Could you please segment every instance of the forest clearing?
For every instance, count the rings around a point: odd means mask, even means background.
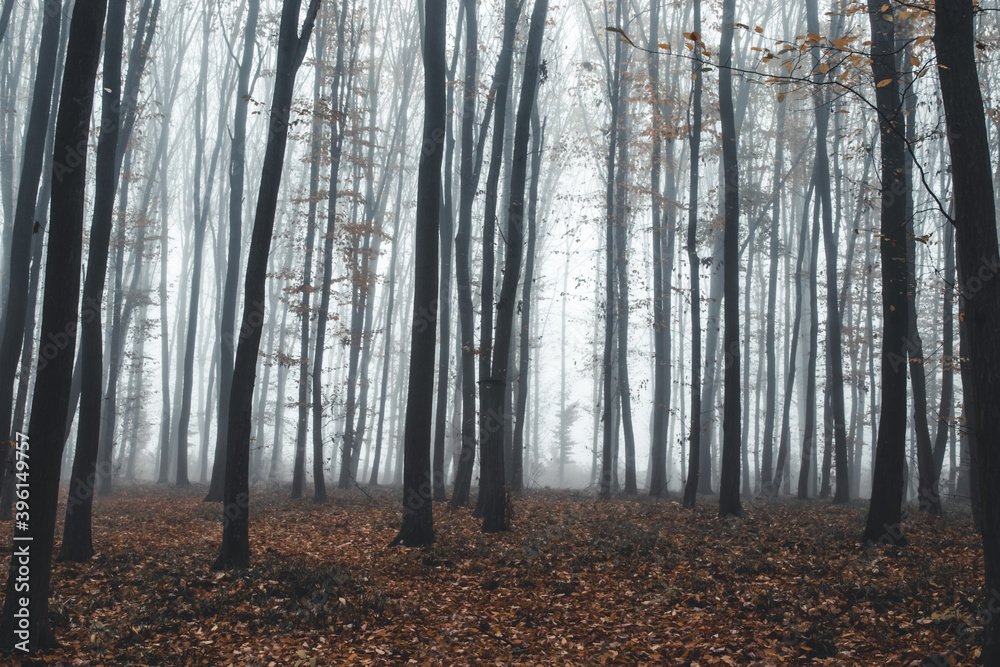
[[[439,507],[435,516],[436,543],[422,549],[384,548],[398,530],[398,490],[334,491],[329,502],[289,501],[286,489],[254,489],[250,505],[253,566],[243,571],[209,572],[220,538],[221,507],[201,502],[203,488],[180,489],[136,484],[95,502],[94,540],[102,546],[90,562],[54,565],[51,610],[61,648],[39,652],[36,664],[98,665],[107,664],[237,665],[418,664],[920,665],[974,664],[981,583],[981,548],[967,512],[949,510],[942,519],[919,514],[907,525],[908,547],[867,547],[859,539],[865,504],[845,506],[786,500],[748,503],[746,519],[718,520],[710,502],[692,513],[673,500],[600,500],[586,492],[534,491],[514,499],[511,531],[484,535],[469,511]],[[9,544],[10,524],[3,524],[0,539]]]

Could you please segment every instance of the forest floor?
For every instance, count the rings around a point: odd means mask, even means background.
[[[509,533],[484,535],[469,511],[435,505],[436,544],[429,549],[386,548],[398,529],[400,491],[335,491],[328,503],[289,499],[287,489],[255,488],[251,501],[251,569],[229,573],[210,572],[221,538],[222,508],[201,502],[205,488],[174,489],[150,485],[120,488],[115,496],[95,500],[94,542],[97,555],[91,562],[55,564],[50,610],[62,648],[39,654],[39,663],[78,665],[237,665],[414,664],[940,665],[973,663],[982,608],[981,545],[967,514],[952,510],[939,520],[913,514],[906,526],[910,547],[873,547],[859,542],[865,506],[835,507],[825,502],[749,502],[747,519],[721,521],[713,498],[701,498],[698,511],[684,511],[677,502],[628,499],[601,501],[586,493],[532,492],[513,501],[513,527]],[[4,573],[10,555],[10,524],[0,527]]]

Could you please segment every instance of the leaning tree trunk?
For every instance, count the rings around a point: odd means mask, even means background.
[[[495,251],[494,247],[497,222],[497,210],[498,190],[506,132],[506,121],[516,28],[520,15],[522,3],[515,0],[505,0],[504,31],[501,51],[498,60],[491,91],[495,107],[495,116],[491,147],[491,156],[485,189],[485,209],[482,246],[482,264],[479,363],[480,402],[479,425],[480,453],[480,487],[475,516],[482,516],[485,496],[482,489],[493,473],[487,470],[486,451],[485,439],[496,426],[497,415],[487,412],[485,395],[490,389],[491,363],[493,344],[493,331]],[[503,473],[501,469],[500,477],[502,485]]]
[[[234,369],[229,414],[223,418],[229,418],[225,479],[223,537],[219,556],[212,567],[216,570],[248,567],[250,558],[248,513],[249,505],[249,454],[253,385],[264,318],[266,273],[287,140],[295,75],[305,55],[320,0],[311,0],[300,35],[297,24],[301,0],[284,0],[280,20],[275,82],[272,100],[268,135],[245,282],[245,302]]]
[[[1000,586],[1000,413],[997,409],[1000,369],[1000,283],[995,279],[1000,264],[988,137],[974,50],[974,3],[970,0],[953,0],[937,4],[937,22],[934,36],[952,163],[956,252],[959,282],[965,300],[963,314],[970,361],[971,396],[966,393],[966,403],[973,415],[972,423],[978,434],[973,451],[973,464],[978,470],[981,499],[985,573],[985,589],[991,596]],[[991,613],[983,625],[983,664],[1000,664],[1000,617]]]
[[[10,260],[5,269],[7,294],[3,317],[2,344],[0,348],[0,436],[6,441],[11,433],[11,409],[13,405],[13,387],[28,317],[29,269],[36,202],[46,151],[38,150],[39,146],[45,145],[60,41],[61,6],[58,0],[47,0],[43,5],[42,26],[35,80],[25,137],[25,144],[14,216],[11,225],[11,247]],[[3,16],[8,20],[14,3],[5,3]],[[40,354],[47,344],[44,340],[39,349]],[[22,373],[27,374],[28,368],[22,368]],[[0,21],[5,29],[7,21]]]
[[[232,383],[233,359],[235,348],[235,317],[238,292],[239,267],[242,244],[242,212],[244,192],[246,130],[249,100],[249,83],[252,67],[260,0],[249,0],[247,22],[244,34],[244,43],[238,76],[236,104],[230,154],[229,173],[230,185],[228,243],[225,285],[223,291],[219,341],[220,348],[217,434],[210,487],[204,501],[221,501],[223,496],[226,462],[229,404]]]
[[[94,207],[81,315],[80,357],[81,367],[81,395],[76,447],[67,503],[63,540],[58,559],[84,562],[93,555],[91,528],[91,507],[98,473],[97,466],[103,387],[103,358],[101,320],[101,304],[103,300],[118,176],[115,172],[115,158],[119,136],[122,56],[126,10],[126,0],[111,0],[108,7],[102,79],[102,107],[101,130],[96,153]]]
[[[30,445],[26,486],[32,509],[29,522],[14,527],[15,553],[25,554],[11,559],[0,629],[0,645],[29,652],[56,645],[48,616],[49,587],[58,499],[58,488],[73,369],[80,288],[81,255],[86,181],[86,148],[107,0],[78,0],[74,8],[56,128],[55,154],[61,158],[54,165],[49,237],[40,338],[45,342],[40,350],[28,435]],[[28,568],[27,590],[19,590],[17,566]],[[26,608],[29,627],[22,628],[14,615]],[[30,551],[24,548],[19,540],[30,540]],[[46,345],[52,345],[49,356],[44,353]]]
[[[822,208],[822,226],[826,264],[827,348],[828,387],[836,456],[836,482],[835,503],[846,503],[849,499],[849,474],[845,422],[843,360],[841,333],[841,314],[838,300],[837,245],[833,229],[833,212],[830,186],[831,182],[827,141],[830,112],[830,103],[822,84],[827,78],[820,67],[820,54],[818,46],[812,48],[818,99],[815,108],[816,128],[816,179],[817,195]],[[818,0],[810,0],[807,4],[807,26],[810,33],[819,34]],[[838,34],[832,34],[830,38],[837,38]]]
[[[615,476],[615,462],[613,454],[614,440],[617,432],[614,411],[615,394],[613,394],[614,333],[618,314],[615,305],[617,294],[615,283],[617,275],[615,263],[616,257],[615,172],[619,133],[619,112],[621,93],[621,80],[622,42],[615,39],[615,61],[610,76],[610,101],[609,143],[606,164],[607,172],[605,198],[605,276],[603,309],[605,314],[602,366],[603,399],[601,405],[602,440],[600,474],[600,498],[610,498]],[[616,26],[621,22],[621,0],[616,3]]]
[[[544,123],[539,125],[537,102],[532,114],[532,131],[531,154],[532,175],[528,203],[528,232],[525,271],[522,288],[521,309],[521,326],[518,359],[518,373],[519,382],[513,439],[513,468],[511,478],[511,487],[513,492],[520,492],[524,485],[524,436],[527,401],[529,384],[528,380],[532,306],[532,289],[534,274],[536,239],[538,190],[542,148],[544,135]],[[537,392],[537,386],[532,386],[530,391]]]

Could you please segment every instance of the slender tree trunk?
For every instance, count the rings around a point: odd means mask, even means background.
[[[613,409],[618,395],[613,393],[614,379],[613,375],[615,330],[617,325],[618,310],[616,306],[617,294],[616,284],[617,274],[616,266],[617,254],[615,229],[617,224],[615,194],[615,174],[620,124],[622,42],[615,38],[615,55],[613,68],[609,73],[610,120],[605,201],[605,277],[604,303],[605,323],[602,375],[603,383],[602,418],[603,430],[601,457],[600,498],[610,498],[616,478],[616,459],[613,452],[617,430]],[[622,17],[622,1],[616,3],[615,25],[620,25]]]
[[[237,94],[229,163],[229,212],[228,245],[225,284],[223,292],[219,338],[220,351],[219,374],[219,397],[216,444],[209,490],[204,500],[214,502],[222,501],[224,488],[228,434],[228,419],[235,348],[235,323],[242,241],[242,220],[245,168],[246,128],[249,100],[249,83],[252,67],[260,0],[249,0],[243,48],[237,79]]]
[[[25,136],[26,148],[24,152],[14,214],[8,235],[11,249],[8,262],[5,267],[6,279],[2,289],[6,289],[0,355],[0,436],[6,441],[11,434],[11,408],[14,404],[13,387],[28,318],[34,318],[34,310],[28,311],[29,275],[29,261],[32,255],[32,241],[36,203],[45,157],[50,151],[41,151],[36,148],[46,143],[60,40],[61,6],[57,0],[47,0],[42,7],[42,25],[34,87]],[[14,2],[5,2],[3,13],[0,17],[0,35],[5,31]],[[38,352],[42,353],[46,342],[41,342]],[[22,374],[27,376],[27,368],[22,366]]]
[[[81,253],[86,182],[86,148],[106,6],[105,0],[78,0],[74,9],[56,128],[55,150],[60,178],[54,178],[51,205],[51,226],[46,265],[45,289],[40,337],[45,342],[40,350],[28,435],[29,472],[26,487],[32,504],[30,521],[15,528],[15,538],[30,539],[30,550],[14,547],[28,554],[11,560],[0,627],[3,647],[29,651],[54,646],[55,641],[47,614],[55,524],[58,505],[59,463],[62,459],[73,367],[80,288]],[[18,593],[18,566],[28,568],[28,590]],[[20,627],[14,614],[27,608],[28,628]],[[50,355],[45,355],[45,345],[52,345]]]
[[[81,381],[81,400],[76,449],[71,477],[62,545],[57,559],[84,562],[93,555],[91,528],[91,508],[98,475],[97,465],[103,388],[101,306],[103,300],[118,176],[114,170],[120,123],[121,67],[126,9],[126,0],[111,0],[108,5],[104,60],[101,128],[95,170],[95,196],[86,279],[84,283],[80,343]]]
[[[495,251],[494,247],[497,222],[498,190],[506,132],[507,108],[513,63],[514,40],[522,6],[517,0],[505,0],[503,41],[491,89],[495,110],[490,160],[485,191],[485,211],[483,232],[482,277],[480,288],[481,295],[479,363],[480,402],[479,425],[480,453],[480,492],[478,496],[475,516],[483,517],[485,497],[484,487],[492,483],[494,471],[486,469],[495,462],[486,460],[487,448],[486,439],[493,431],[503,427],[495,422],[502,413],[502,402],[499,410],[491,414],[486,395],[491,387],[489,380],[492,374],[491,359],[493,355]],[[496,486],[503,485],[502,448],[498,455],[501,468]]]
[[[809,235],[812,246],[809,277],[809,340],[807,354],[805,381],[805,400],[803,426],[804,433],[798,482],[798,499],[808,499],[815,488],[813,471],[815,467],[816,452],[818,448],[816,439],[817,383],[819,310],[818,305],[818,272],[820,223],[819,201],[813,200],[812,207],[812,229]],[[813,184],[818,185],[818,171],[814,168]],[[807,212],[809,209],[809,199],[804,204]],[[803,225],[802,235],[806,235],[807,231]]]
[[[471,284],[470,252],[472,209],[478,183],[482,150],[477,161],[473,151],[473,125],[475,117],[478,57],[478,36],[477,3],[473,0],[463,0],[466,6],[466,27],[465,78],[463,89],[461,163],[461,178],[458,225],[455,240],[455,260],[461,348],[462,404],[461,431],[461,449],[450,506],[459,507],[468,505],[476,452],[476,393],[474,319]],[[486,136],[485,127],[480,133],[480,143]]]
[[[701,401],[701,325],[700,262],[697,252],[697,237],[699,186],[701,125],[702,112],[701,103],[703,84],[700,63],[700,45],[696,44],[692,64],[693,93],[689,115],[690,137],[690,174],[688,223],[686,244],[689,262],[691,289],[691,328],[692,334],[691,355],[691,423],[689,432],[688,471],[684,492],[683,505],[687,508],[694,508],[699,484],[701,448],[700,435]],[[701,32],[701,0],[693,0],[694,20],[694,32]]]
[[[537,101],[532,114],[531,171],[531,182],[528,198],[528,233],[524,275],[520,308],[521,322],[518,377],[520,385],[517,393],[516,422],[513,438],[513,469],[511,479],[511,490],[519,494],[524,485],[524,437],[526,412],[529,384],[528,380],[531,330],[530,325],[533,310],[532,298],[535,264],[538,191],[545,123],[539,123]],[[531,387],[532,394],[537,391],[537,387]]]
[[[434,307],[438,285],[438,229],[441,200],[441,167],[444,149],[446,104],[445,85],[446,0],[424,0],[425,24],[423,50],[425,85],[423,138],[419,164],[414,266],[414,292],[409,372],[404,441],[404,480],[402,525],[391,545],[422,546],[434,542],[433,511],[430,451],[436,333],[436,313]]]
[[[721,469],[719,514],[723,517],[744,515],[740,500],[740,453],[741,437],[740,404],[739,247],[739,178],[738,149],[734,115],[731,71],[720,69],[720,113],[723,146],[725,239],[724,246],[724,343],[725,352],[723,440]],[[735,15],[735,0],[724,0],[723,7],[720,61],[724,66],[732,61],[732,45]]]
[[[883,313],[881,388],[881,410],[875,454],[871,502],[863,538],[871,542],[905,543],[901,525],[901,506],[903,498],[906,421],[906,340],[908,317],[906,290],[906,199],[909,195],[905,178],[904,149],[904,117],[901,107],[895,39],[894,11],[891,6],[884,9],[878,0],[869,0],[868,5],[872,36],[872,67],[880,126],[882,195],[880,249],[882,273]]]
[[[483,455],[480,494],[483,498],[483,532],[506,531],[509,527],[506,486],[504,482],[503,459],[503,446],[506,421],[504,399],[509,375],[508,364],[510,354],[517,286],[520,279],[522,255],[523,227],[531,114],[535,104],[539,75],[541,44],[549,0],[536,0],[530,22],[521,92],[517,110],[514,137],[504,274],[497,310],[496,334],[491,373],[483,382],[484,392],[482,411],[493,422],[483,437]]]
[[[295,75],[304,57],[319,5],[319,0],[310,0],[300,35],[297,24],[301,0],[284,0],[280,19],[275,82],[271,107],[269,130],[246,275],[244,309],[234,369],[228,418],[227,451],[225,477],[223,539],[219,556],[213,565],[214,570],[242,568],[249,566],[249,453],[253,383],[263,323],[266,272],[285,153]]]

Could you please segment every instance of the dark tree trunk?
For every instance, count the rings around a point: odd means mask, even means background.
[[[60,40],[61,7],[57,0],[47,0],[43,5],[42,26],[35,80],[25,137],[26,148],[23,153],[22,167],[14,213],[10,228],[10,260],[5,268],[6,282],[0,289],[6,289],[0,352],[0,438],[12,441],[16,440],[12,429],[11,408],[14,404],[14,381],[22,349],[33,345],[32,336],[25,340],[26,324],[34,319],[35,289],[29,289],[29,261],[35,254],[36,245],[40,257],[41,242],[33,243],[33,228],[35,224],[36,201],[44,163],[51,160],[50,145],[46,142]],[[0,24],[0,39],[6,28],[14,2],[5,2]],[[5,491],[11,491],[11,468],[5,467],[2,481]],[[22,363],[22,379],[28,376],[29,355]],[[9,512],[9,502],[3,502],[3,512]],[[21,428],[20,419],[12,427]],[[40,145],[45,145],[47,150],[37,150]],[[37,267],[31,273],[37,276]]]
[[[486,438],[499,427],[496,423],[497,418],[502,412],[502,401],[500,411],[492,414],[485,398],[490,385],[494,322],[493,313],[494,308],[495,234],[497,223],[498,190],[506,132],[507,108],[513,59],[514,41],[521,11],[522,3],[516,0],[505,0],[504,31],[502,45],[495,72],[491,91],[495,109],[495,116],[491,148],[491,156],[485,190],[485,211],[483,233],[482,278],[480,288],[481,296],[479,363],[480,402],[479,425],[480,453],[480,492],[477,498],[476,517],[483,516],[485,497],[482,489],[494,473],[486,468],[494,463],[486,460]],[[503,484],[502,451],[499,458],[501,468],[498,484]]]
[[[524,485],[524,437],[526,412],[529,384],[528,380],[532,307],[532,292],[536,249],[537,205],[539,180],[545,123],[539,124],[537,102],[532,112],[531,172],[531,182],[528,199],[528,231],[525,267],[520,308],[521,324],[518,359],[519,363],[518,373],[519,383],[513,439],[513,469],[511,477],[511,487],[513,492],[520,492]],[[532,393],[538,391],[536,386],[531,388]]]
[[[63,540],[58,560],[85,562],[93,555],[91,528],[92,501],[98,475],[97,462],[101,420],[103,385],[103,358],[101,320],[101,305],[103,301],[118,175],[115,171],[115,158],[119,136],[122,57],[126,8],[126,0],[111,0],[108,5],[102,83],[103,90],[101,128],[96,154],[94,207],[81,315],[80,357],[81,369],[81,394],[77,441],[67,503]]]
[[[637,495],[637,486],[635,456],[635,442],[631,406],[631,392],[628,365],[629,297],[629,233],[631,221],[628,202],[627,181],[628,171],[630,167],[628,151],[629,145],[629,85],[628,60],[624,59],[620,66],[620,89],[617,102],[619,107],[613,116],[615,122],[619,124],[618,151],[616,158],[618,162],[615,173],[615,240],[617,279],[617,346],[618,390],[625,447],[625,481],[624,492],[628,495]]]
[[[434,501],[441,502],[447,500],[445,469],[445,447],[451,354],[451,326],[453,317],[451,307],[452,264],[454,225],[454,211],[452,182],[455,141],[454,136],[454,86],[448,86],[446,94],[446,150],[444,159],[443,183],[439,235],[439,257],[440,263],[438,309],[440,328],[432,460],[432,480]],[[459,8],[454,51],[450,67],[446,75],[448,81],[454,81],[461,43],[461,30],[466,4],[461,1]]]
[[[54,176],[40,338],[42,340],[28,432],[30,447],[27,472],[26,489],[32,509],[28,525],[14,528],[16,559],[12,555],[0,628],[0,642],[5,647],[31,651],[56,645],[48,616],[48,601],[60,472],[73,369],[80,288],[81,253],[86,182],[86,148],[106,6],[105,0],[78,0],[74,8],[56,128]],[[29,574],[27,592],[17,591],[18,567],[26,567]],[[21,630],[14,615],[24,608],[28,611],[28,629]],[[19,604],[26,597],[28,605]]]
[[[483,456],[480,495],[483,499],[483,532],[506,531],[509,527],[507,492],[503,471],[503,441],[507,422],[504,401],[509,375],[508,363],[510,354],[517,286],[520,278],[523,249],[523,227],[531,115],[534,107],[538,82],[542,38],[549,0],[536,0],[530,22],[521,91],[516,117],[512,163],[504,274],[497,310],[496,334],[491,373],[490,377],[484,381],[483,413],[492,423],[483,438]]]
[[[808,206],[804,204],[803,218],[797,251],[794,277],[795,283],[795,301],[790,349],[786,374],[782,418],[779,437],[779,446],[773,481],[770,487],[765,487],[765,493],[771,497],[776,497],[780,493],[789,455],[791,401],[793,397],[798,343],[801,319],[802,297],[801,272],[806,240],[805,225]],[[814,180],[810,185],[805,198],[806,203],[810,199],[814,185]]]
[[[684,490],[683,505],[687,508],[694,508],[700,476],[700,465],[701,371],[702,361],[701,357],[700,262],[697,252],[697,234],[701,123],[702,112],[701,103],[703,82],[701,74],[699,45],[695,44],[695,58],[692,62],[693,89],[689,121],[690,129],[690,173],[688,223],[686,240],[691,286],[691,329],[692,333],[691,352],[691,405],[687,478]],[[693,0],[694,22],[694,32],[701,32],[701,0]]]
[[[473,123],[475,119],[478,55],[478,36],[477,3],[472,0],[463,0],[466,6],[466,48],[462,114],[461,177],[458,225],[455,241],[455,260],[461,348],[461,391],[462,397],[461,448],[450,506],[461,507],[468,505],[476,451],[476,395],[474,319],[471,285],[470,251],[472,210],[478,184],[482,153],[477,161],[473,151]],[[485,140],[485,125],[480,134],[480,145]]]
[[[244,43],[238,76],[236,104],[229,164],[229,178],[230,182],[228,244],[225,284],[223,291],[219,340],[220,350],[219,373],[219,397],[216,444],[210,486],[204,501],[218,502],[222,500],[224,488],[228,434],[228,419],[235,347],[235,316],[238,293],[239,269],[242,241],[242,212],[244,192],[246,130],[249,99],[249,83],[252,67],[260,0],[249,0],[247,22],[244,34]]]
[[[905,177],[908,187],[906,199],[906,269],[908,312],[906,347],[913,402],[913,421],[915,434],[918,474],[918,509],[939,517],[942,512],[940,492],[938,485],[940,468],[935,466],[934,444],[932,445],[928,420],[928,395],[926,383],[926,370],[922,339],[919,333],[916,302],[917,294],[917,284],[915,267],[916,255],[916,242],[914,231],[912,189],[913,185],[913,162],[908,151],[905,155]],[[902,97],[906,118],[916,118],[917,100],[913,87],[913,75],[910,48],[904,48],[902,56],[902,79],[906,87]],[[916,145],[915,121],[906,124],[906,139],[909,146]],[[904,34],[897,35],[897,42],[903,42],[908,35]]]
[[[219,556],[213,565],[214,570],[248,567],[250,558],[249,539],[249,452],[253,387],[263,322],[266,273],[288,132],[291,104],[295,75],[305,55],[309,38],[319,6],[319,0],[311,0],[300,35],[297,24],[301,0],[284,0],[280,20],[275,82],[271,107],[269,129],[245,282],[245,302],[235,363],[230,400],[225,479],[223,537]]]
[[[609,498],[616,483],[616,460],[614,449],[617,425],[614,415],[614,410],[617,394],[613,393],[614,381],[614,345],[618,314],[616,281],[617,277],[616,265],[617,255],[615,230],[617,222],[615,200],[615,173],[617,162],[620,117],[622,42],[615,38],[615,56],[612,69],[609,73],[609,145],[606,163],[605,220],[605,282],[603,311],[605,315],[604,330],[604,344],[602,364],[603,397],[602,402],[602,437],[600,485],[600,498]],[[616,26],[622,22],[622,1],[616,3]]]
[[[830,172],[827,139],[830,116],[830,105],[823,82],[828,78],[819,68],[820,52],[818,47],[813,47],[813,54],[817,97],[815,109],[816,127],[816,184],[818,200],[822,207],[822,222],[826,267],[827,288],[826,292],[827,328],[827,387],[830,413],[836,452],[836,482],[835,503],[845,503],[849,501],[849,474],[845,423],[843,361],[841,334],[841,314],[838,300],[837,241],[834,235]],[[811,0],[807,4],[807,26],[810,33],[819,34],[818,2]],[[831,38],[837,38],[839,30],[831,28]],[[812,315],[818,319],[818,311]]]
[[[309,344],[310,334],[312,279],[312,259],[314,255],[314,246],[319,189],[319,172],[321,159],[322,133],[321,125],[318,117],[314,117],[311,130],[311,149],[309,179],[309,198],[307,218],[306,256],[301,289],[301,313],[299,363],[298,408],[296,439],[296,457],[299,451],[305,453],[309,418]],[[315,58],[322,62],[325,48],[325,32],[322,18],[316,33]],[[313,96],[315,109],[320,107],[323,69],[317,67],[314,77]],[[323,497],[316,497],[319,502],[325,500],[325,487]],[[320,478],[322,478],[322,461],[320,461]]]
[[[431,468],[431,431],[436,333],[436,314],[434,306],[438,285],[438,229],[441,200],[441,168],[444,149],[446,104],[445,85],[446,0],[424,0],[425,26],[423,52],[425,80],[423,138],[419,164],[414,266],[414,293],[404,443],[402,525],[391,545],[421,546],[433,543],[434,537]]]
[[[660,191],[663,124],[659,85],[659,49],[658,45],[660,0],[650,0],[650,33],[649,42],[652,52],[649,57],[648,74],[651,88],[652,136],[652,150],[650,166],[652,233],[653,289],[653,346],[654,350],[653,399],[653,410],[650,452],[650,496],[655,497],[664,497],[667,491],[667,421],[670,407],[667,398],[669,391],[669,355],[665,346],[666,336],[670,323],[664,312],[664,303],[666,296],[663,274],[663,237]]]
[[[813,200],[812,209],[812,228],[809,234],[812,246],[810,255],[809,290],[809,342],[805,378],[805,399],[803,427],[804,434],[803,438],[797,494],[799,499],[806,499],[810,497],[810,492],[815,490],[815,460],[817,448],[816,434],[817,384],[819,310],[818,305],[818,272],[820,227],[819,222],[820,213],[817,201]],[[814,168],[813,184],[818,184],[818,171]],[[809,211],[809,199],[804,204]],[[805,224],[801,234],[806,235]]]
[[[332,279],[333,242],[336,225],[337,205],[337,193],[343,142],[347,120],[346,111],[353,77],[350,71],[344,82],[345,30],[348,13],[345,7],[341,7],[337,20],[337,53],[331,92],[332,107],[337,113],[332,114],[330,153],[331,157],[329,193],[326,230],[323,247],[323,277],[320,285],[321,295],[317,318],[312,377],[313,431],[314,497],[321,500],[326,498],[326,484],[324,468],[324,447],[322,425],[323,406],[322,391],[323,360],[325,355],[326,327],[330,305],[330,283]],[[295,477],[293,472],[293,497],[295,493]]]
[[[724,344],[725,353],[723,437],[719,505],[719,512],[722,517],[743,515],[740,497],[740,451],[741,441],[740,400],[739,249],[739,172],[737,139],[734,116],[732,86],[732,71],[720,70],[719,90],[723,148],[725,237],[724,242]],[[724,65],[731,62],[735,12],[735,0],[723,0],[722,39],[719,61]]]
[[[908,321],[906,289],[906,199],[909,195],[905,175],[904,152],[904,117],[900,104],[900,94],[892,7],[884,8],[878,0],[867,0],[872,33],[872,65],[880,127],[882,196],[880,249],[882,273],[883,313],[881,389],[881,409],[875,455],[871,501],[864,534],[865,541],[898,544],[903,543],[901,508],[904,486],[903,471],[905,455],[906,417],[906,341]]]
[[[973,450],[973,464],[978,471],[982,508],[982,530],[984,549],[985,589],[991,596],[1000,586],[1000,424],[1000,413],[997,409],[1000,354],[1000,285],[995,278],[1000,265],[988,138],[974,50],[974,3],[970,0],[937,4],[937,23],[934,37],[952,161],[956,252],[959,282],[965,301],[963,310],[970,361],[971,396],[967,394],[966,403],[973,415],[972,424],[978,433]],[[1000,664],[1000,617],[992,613],[983,625],[983,664]]]

